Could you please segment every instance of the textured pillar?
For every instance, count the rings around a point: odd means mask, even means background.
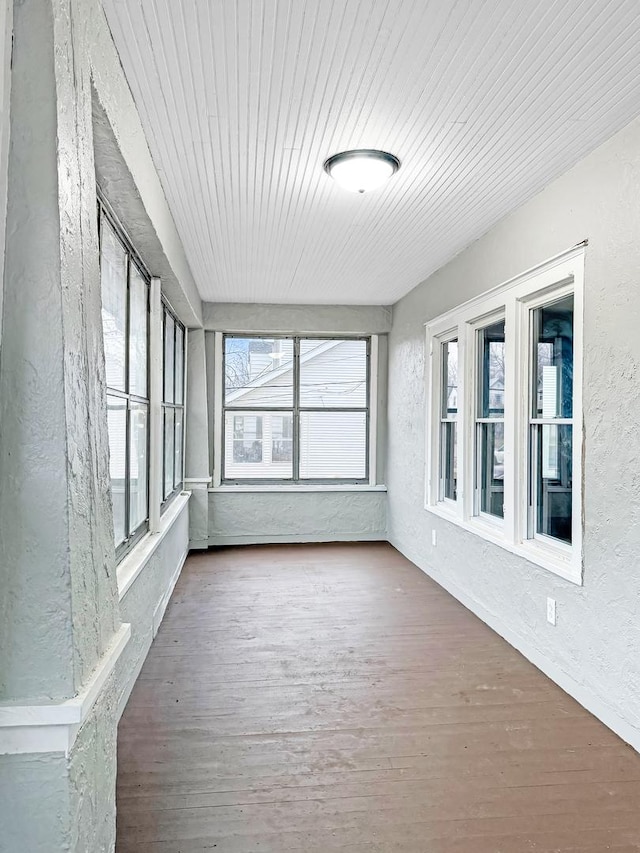
[[[190,548],[208,548],[208,488],[210,484],[209,434],[207,392],[207,378],[205,344],[205,332],[201,329],[191,329],[188,333],[187,369],[185,487],[193,493],[190,503]]]
[[[106,674],[100,698],[64,748],[50,738],[60,703],[80,695],[119,650],[120,627],[109,492],[108,451],[91,115],[91,82],[83,44],[85,0],[19,0],[15,3],[2,346],[0,353],[0,711],[4,741],[0,763],[0,846],[3,851],[106,850],[112,847],[114,820],[115,744],[116,725]],[[19,748],[6,720],[26,706]],[[45,732],[32,724],[41,715],[54,721]]]
[[[98,259],[83,252],[83,238],[97,245],[89,100],[76,83],[72,51],[56,49],[59,40],[70,37],[70,21],[53,0],[23,0],[15,8],[4,301],[4,332],[0,365],[0,498],[3,667],[0,676],[0,698],[23,701],[56,700],[72,697],[89,676],[114,635],[118,622],[109,487]]]

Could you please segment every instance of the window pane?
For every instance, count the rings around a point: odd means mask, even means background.
[[[289,407],[293,405],[293,339],[277,339],[238,337],[226,337],[224,358],[225,368],[225,405],[241,408],[270,407]]]
[[[146,404],[131,403],[130,412],[130,507],[130,528],[132,532],[148,518],[148,408]]]
[[[175,363],[176,376],[175,393],[175,403],[183,403],[184,363],[184,330],[180,325],[176,324]]]
[[[483,329],[479,333],[479,355],[480,359],[479,372],[480,387],[479,392],[479,416],[483,418],[504,418],[505,362],[505,322],[503,320]]]
[[[226,412],[224,444],[225,448],[225,479],[292,479],[293,473],[291,439],[286,437],[292,435],[292,413],[258,412]]]
[[[453,340],[447,342],[442,345],[442,379],[443,384],[442,393],[442,417],[447,418],[454,418],[457,416],[458,402],[457,398],[458,390],[458,344],[457,340]]]
[[[572,540],[572,425],[539,424],[532,426],[534,447],[536,448],[535,459],[536,532],[561,540],[570,544]]]
[[[457,496],[457,424],[453,421],[446,421],[441,424],[442,429],[441,438],[441,468],[442,498],[446,498],[452,500],[456,500]]]
[[[173,492],[174,471],[174,410],[171,406],[164,408],[164,490],[163,495],[165,499]]]
[[[126,475],[126,421],[127,417],[126,400],[118,397],[107,396],[108,422],[108,431],[110,455],[110,474],[113,509],[114,537],[116,547],[124,541],[127,535],[126,526],[126,504],[125,497]]]
[[[106,382],[109,387],[122,391],[126,391],[126,366],[125,351],[127,304],[127,259],[125,251],[105,217],[101,217],[101,283],[103,335],[105,352]]]
[[[318,408],[346,408],[367,407],[367,342],[363,340],[323,340],[301,339],[300,344],[300,406]]]
[[[164,393],[163,400],[170,403],[174,403],[174,372],[175,368],[174,355],[174,342],[175,324],[173,318],[166,310],[164,313],[165,322],[164,327]]]
[[[291,414],[272,414],[271,419],[272,431],[271,429],[272,462],[291,462],[293,458],[293,418]]]
[[[504,513],[504,423],[500,422],[479,424],[480,484],[480,511],[502,518]]]
[[[130,328],[129,351],[129,393],[142,397],[148,397],[147,384],[147,351],[148,329],[148,286],[133,263],[130,269]]]
[[[183,437],[183,410],[179,408],[174,409],[175,426],[174,471],[174,488],[178,488],[182,482]]]
[[[300,479],[364,479],[366,475],[366,459],[367,443],[366,439],[367,421],[366,412],[301,412],[300,417]]]
[[[573,397],[573,294],[558,301],[542,307],[533,311],[534,347],[534,383],[533,418],[572,418]]]

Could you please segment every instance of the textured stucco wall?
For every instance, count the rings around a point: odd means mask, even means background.
[[[348,541],[386,539],[386,492],[321,492],[209,493],[209,544],[214,545],[268,542],[307,541]]]
[[[308,333],[383,334],[390,331],[392,319],[391,307],[379,306],[352,306],[255,304],[247,303],[203,303],[203,318],[204,328],[209,331],[242,332],[273,332],[301,334]]]
[[[117,708],[115,683],[113,674],[102,691],[99,702],[81,728],[67,763],[67,767],[70,807],[70,835],[69,850],[73,853],[84,853],[90,851],[97,853],[112,853],[114,848],[116,825],[115,805],[117,740]]]
[[[170,530],[165,536],[143,570],[138,576],[125,594],[120,603],[121,616],[125,623],[130,623],[132,627],[132,636],[118,662],[114,675],[117,707],[121,711],[127,700],[153,639],[153,625],[154,615],[158,606],[165,597],[177,569],[183,562],[188,548],[189,536],[189,505],[185,504]]]
[[[503,221],[473,245],[394,306],[394,326],[390,337],[388,442],[389,530],[391,543],[449,588],[461,591],[469,605],[485,615],[497,629],[522,648],[536,650],[537,662],[592,700],[591,705],[612,721],[623,718],[640,734],[640,623],[638,619],[640,600],[640,494],[638,429],[640,421],[640,250],[640,121],[636,121]],[[584,334],[585,527],[584,532],[584,586],[580,588],[424,511],[425,385],[425,322],[445,311],[573,245],[587,237]],[[546,623],[546,595],[557,598],[557,627]],[[438,530],[437,549],[431,546],[431,529]]]
[[[8,150],[10,131],[10,94],[11,72],[11,55],[13,24],[13,0],[0,0],[0,347],[2,342],[2,323],[5,237],[7,191],[8,173]]]
[[[5,755],[0,757],[0,850],[7,853],[49,853],[69,850],[68,818],[70,807],[70,797],[65,756],[59,752],[49,754]],[[47,820],[38,820],[40,814],[46,814]]]

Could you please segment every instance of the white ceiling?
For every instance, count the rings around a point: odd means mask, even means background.
[[[640,9],[637,0],[332,0],[102,0],[185,249],[203,299],[213,301],[392,304],[514,208],[640,113]],[[401,158],[401,171],[382,189],[363,196],[342,191],[323,171],[323,161],[334,152],[355,147],[382,148]]]

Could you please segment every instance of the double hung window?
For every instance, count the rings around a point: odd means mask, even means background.
[[[573,487],[572,469],[573,447],[573,352],[574,296],[570,294],[554,302],[545,304],[531,311],[531,377],[529,451],[530,455],[529,474],[530,513],[529,529],[530,535],[550,538],[570,545],[572,541]]]
[[[99,203],[99,220],[103,332],[105,356],[111,489],[113,507],[114,537],[117,556],[126,551],[148,527],[149,507],[149,276],[126,239],[103,205]]]
[[[440,466],[440,494],[442,499],[455,501],[457,496],[457,422],[458,400],[458,342],[456,338],[442,343],[442,361],[441,380],[442,384],[441,405],[441,443]]]
[[[477,363],[476,437],[476,481],[475,508],[476,514],[484,514],[497,518],[504,518],[504,407],[505,385],[505,321],[502,319],[478,330],[476,343]]]
[[[427,333],[431,359],[427,419],[428,427],[426,508],[575,582],[581,582],[582,563],[581,542],[582,529],[581,502],[582,430],[579,421],[581,406],[581,313],[584,272],[584,246],[579,247],[465,304],[428,324]]]
[[[369,366],[370,340],[366,338],[327,338],[223,335],[223,480],[227,482],[365,482],[368,477],[369,421]]]

